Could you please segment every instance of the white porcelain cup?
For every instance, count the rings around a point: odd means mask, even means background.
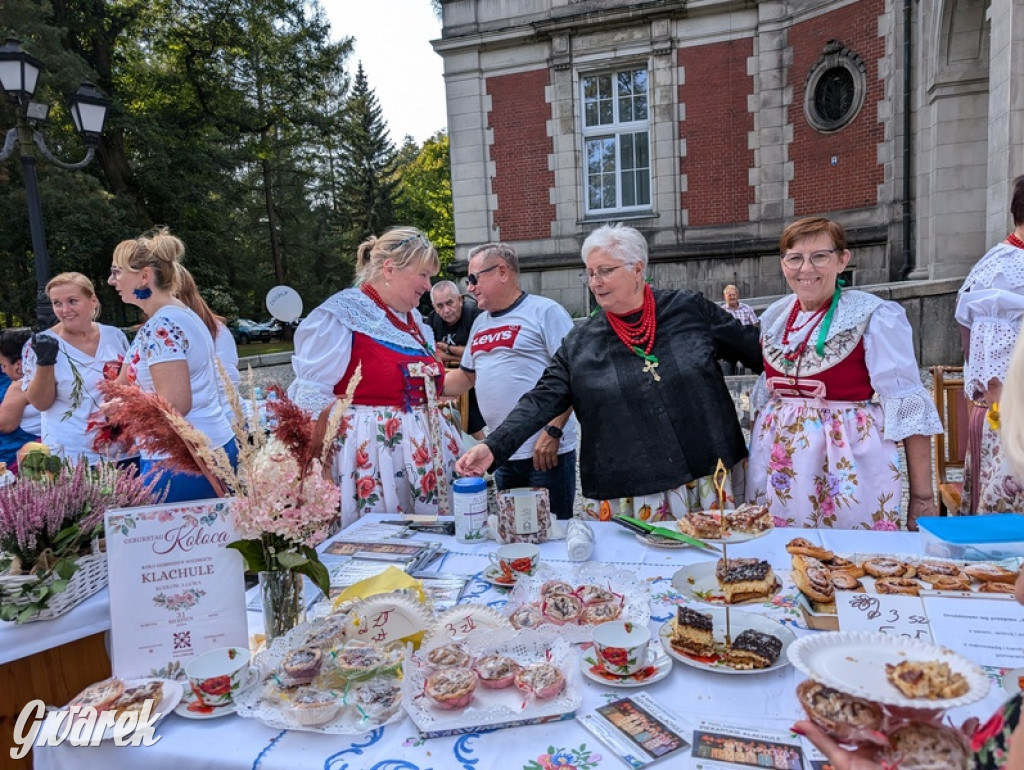
[[[532,575],[536,569],[539,562],[540,547],[529,543],[514,543],[498,547],[494,553],[489,553],[488,557],[503,574],[507,579],[514,580],[521,574]]]
[[[646,667],[648,650],[651,634],[648,626],[630,622],[614,621],[601,624],[595,627],[592,633],[592,639],[596,656],[607,672],[620,676],[627,676],[635,673]]]
[[[214,649],[193,658],[183,667],[193,695],[202,705],[214,707],[227,705],[233,701],[235,695],[247,679],[250,654],[247,649],[235,647],[224,647]]]

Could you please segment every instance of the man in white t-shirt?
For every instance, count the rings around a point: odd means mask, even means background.
[[[519,257],[510,246],[500,243],[489,243],[472,249],[469,260],[468,289],[483,312],[474,321],[459,370],[447,373],[444,395],[458,396],[475,385],[479,406],[487,425],[496,427],[507,417],[522,396],[533,388],[572,326],[572,319],[562,306],[547,298],[528,294],[519,288]],[[509,461],[495,469],[495,482],[498,490],[533,486],[548,488],[552,512],[560,518],[571,518],[573,511],[578,424],[570,409],[553,420],[521,446]]]

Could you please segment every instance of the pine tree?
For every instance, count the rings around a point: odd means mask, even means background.
[[[395,175],[396,152],[374,91],[369,86],[361,63],[359,63],[351,92],[345,103],[346,114],[342,123],[339,171],[339,195],[335,203],[341,216],[349,241],[353,247],[371,234],[378,234],[395,223],[395,202],[397,182]]]

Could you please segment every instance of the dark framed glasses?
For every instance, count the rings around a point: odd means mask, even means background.
[[[467,273],[467,283],[471,286],[475,286],[478,284],[480,276],[490,271],[497,269],[501,265],[499,263],[483,269],[476,273]]]

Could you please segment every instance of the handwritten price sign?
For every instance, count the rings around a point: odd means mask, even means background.
[[[927,614],[920,598],[911,596],[883,595],[860,593],[837,593],[836,601],[840,628],[844,631],[856,631],[877,632],[931,642],[932,636]]]

